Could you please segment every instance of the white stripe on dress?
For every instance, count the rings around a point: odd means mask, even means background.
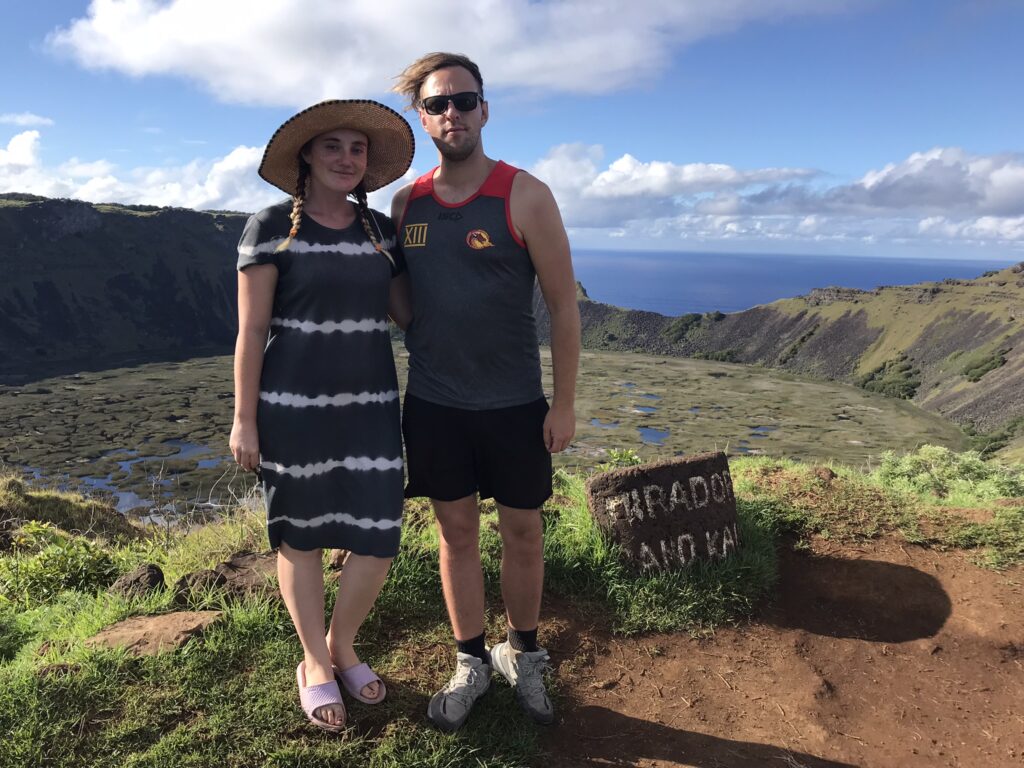
[[[307,478],[327,473],[340,468],[357,471],[364,471],[377,470],[381,471],[402,469],[403,463],[400,457],[395,459],[373,458],[365,456],[355,457],[349,457],[338,460],[332,459],[327,461],[304,465],[284,465],[269,461],[261,461],[261,467],[277,473],[299,478]]]
[[[370,318],[359,320],[328,321],[320,323],[304,320],[273,317],[271,321],[271,326],[280,326],[298,330],[304,333],[330,333],[337,332],[346,333],[377,331],[388,331],[388,324],[386,320],[378,320]]]
[[[329,513],[308,520],[283,516],[279,516],[268,520],[268,526],[281,522],[286,522],[298,528],[315,528],[330,523],[338,522],[368,530],[375,528],[382,530],[401,527],[401,519],[395,520],[374,520],[370,518],[357,518],[347,513]]]
[[[260,392],[260,399],[272,404],[301,408],[311,407],[344,406],[355,404],[386,403],[398,399],[398,391],[393,391],[380,392],[342,393],[334,395],[319,395],[315,397],[310,397],[292,393],[280,392]]]
[[[370,255],[376,252],[375,247],[368,241],[353,243],[346,242],[322,244],[312,243],[298,239],[293,239],[286,250],[295,253],[336,253],[349,256],[364,255]],[[274,252],[286,238],[282,237],[254,245],[239,246],[238,250],[239,256],[250,257],[261,254]],[[390,250],[394,248],[397,241],[394,236],[383,240],[381,244],[384,249]]]

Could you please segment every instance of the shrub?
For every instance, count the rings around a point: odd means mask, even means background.
[[[0,595],[10,601],[19,601],[29,605],[48,601],[64,590],[91,592],[109,586],[118,576],[118,567],[108,552],[86,539],[64,533],[47,524],[27,523],[15,536],[13,553],[0,560]]]
[[[913,398],[921,383],[920,372],[906,356],[902,353],[894,359],[887,361],[877,368],[859,379],[856,383],[862,388],[889,396],[905,399]]]
[[[1003,366],[1006,362],[1006,353],[1010,350],[1006,349],[999,349],[983,355],[971,356],[962,368],[961,373],[971,382],[977,382],[986,374]]]
[[[668,339],[671,343],[678,343],[684,340],[692,329],[700,325],[702,315],[695,313],[688,313],[675,318],[662,330],[662,335]]]
[[[637,466],[643,463],[643,460],[635,450],[631,449],[621,449],[611,448],[608,452],[608,460],[598,465],[597,470],[602,472],[623,467]]]
[[[978,451],[956,453],[942,446],[924,445],[914,453],[900,456],[891,451],[883,453],[881,465],[874,475],[886,485],[906,487],[919,494],[931,495],[943,499],[955,492],[967,494],[976,499],[1024,496],[1024,472],[985,461]]]

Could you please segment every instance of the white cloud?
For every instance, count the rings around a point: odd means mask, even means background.
[[[865,173],[856,183],[823,186],[821,177],[806,169],[741,169],[714,163],[680,164],[623,156],[606,163],[600,146],[569,144],[555,146],[529,170],[550,185],[573,237],[602,232],[605,237],[670,247],[685,242],[704,244],[833,244],[837,249],[876,248],[879,244],[986,245],[1024,251],[1024,162],[1016,155],[975,155],[956,148],[934,149]],[[140,203],[206,209],[257,210],[285,196],[257,177],[263,147],[238,146],[220,158],[200,159],[174,166],[121,169],[110,161],[73,158],[57,166],[44,166],[40,156],[40,132],[31,130],[14,135],[0,151],[0,191],[14,191],[100,202]],[[387,213],[394,190],[419,175],[411,168],[402,179],[370,195],[370,205]]]
[[[888,164],[880,169],[869,171],[854,183],[817,190],[804,186],[778,185],[744,196],[742,208],[749,213],[784,213],[823,212],[836,214],[883,215],[887,212],[904,211],[943,215],[952,213],[1003,216],[1024,215],[1024,156],[1014,153],[979,155],[954,147],[937,147],[924,152],[914,153],[901,162]]]
[[[6,149],[0,149],[0,173],[9,168],[26,168],[35,165],[38,161],[38,151],[40,136],[39,132],[34,130],[20,133],[11,138]]]
[[[627,154],[610,164],[609,168],[596,176],[584,193],[589,196],[602,197],[628,197],[637,196],[658,197],[699,193],[724,188],[739,188],[753,185],[814,176],[816,172],[806,169],[769,168],[750,171],[741,171],[725,164],[692,163],[681,165],[661,161],[642,162]]]
[[[827,243],[944,243],[1001,244],[1024,249],[1024,158],[1015,154],[976,155],[957,148],[934,148],[866,173],[854,183],[826,185],[815,171],[797,168],[738,169],[728,165],[709,163],[676,164],[662,161],[643,161],[627,154],[604,166],[602,147],[568,144],[554,147],[530,171],[550,184],[568,226],[581,230],[602,230],[606,236],[661,240],[666,246],[679,239],[707,243],[718,241],[777,241]]]
[[[259,178],[257,170],[265,148],[238,146],[222,157],[212,160],[194,160],[183,165],[163,167],[139,167],[120,171],[116,165],[106,160],[85,161],[73,158],[55,167],[43,166],[39,156],[40,136],[37,131],[28,131],[12,137],[6,149],[0,149],[0,192],[26,192],[52,197],[64,197],[96,202],[117,202],[206,209],[224,209],[252,212],[281,200],[286,195]],[[403,178],[369,196],[370,206],[389,213],[391,198],[398,187],[416,177],[418,173],[411,168]]]
[[[115,168],[113,164],[104,160],[89,162],[83,162],[76,158],[72,158],[59,167],[59,173],[73,178],[83,178],[102,177],[109,176]]]
[[[489,0],[475,4],[461,0],[385,0],[341,3],[334,0],[286,0],[255,4],[247,0],[92,0],[85,16],[50,34],[48,45],[88,68],[116,70],[132,76],[173,75],[196,81],[222,101],[299,106],[324,98],[381,94],[404,65],[429,50],[466,51],[482,68],[486,85],[583,93],[601,93],[636,84],[665,70],[677,49],[710,36],[726,33],[747,24],[793,16],[840,12],[864,4],[863,0],[635,0],[626,8],[616,0],[551,0],[542,4],[529,0]]]
[[[704,212],[720,215],[734,213],[739,201],[733,191],[732,197],[698,198],[720,190],[738,190],[787,179],[809,179],[817,172],[806,169],[771,168],[746,171],[723,164],[696,163],[682,164],[660,161],[643,162],[627,153],[602,169],[604,149],[597,145],[563,144],[554,147],[529,170],[550,185],[564,216],[571,226],[615,226],[632,219],[657,219],[678,213],[681,199],[693,198]]]
[[[22,113],[10,113],[0,114],[0,124],[4,124],[13,125],[21,127],[42,126],[51,126],[55,124],[52,119],[27,112]]]

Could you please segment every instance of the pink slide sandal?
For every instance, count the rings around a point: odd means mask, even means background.
[[[315,716],[314,712],[319,708],[325,706],[339,704],[344,708],[337,680],[333,680],[320,684],[308,686],[305,685],[304,661],[297,666],[296,675],[300,698],[301,708],[311,723],[324,730],[337,733],[345,730],[347,723],[347,714],[344,722],[340,724],[331,724]]]
[[[336,677],[352,697],[364,703],[372,705],[380,703],[386,698],[387,690],[383,681],[366,663],[361,663],[342,671],[335,667]],[[372,682],[377,682],[379,686],[379,692],[376,698],[368,698],[360,694],[363,688]]]

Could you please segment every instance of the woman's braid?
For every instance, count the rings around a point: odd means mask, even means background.
[[[290,218],[292,225],[287,238],[275,249],[278,253],[288,248],[299,231],[309,169],[307,164],[300,160],[298,177],[295,192],[293,196],[293,204]]]

